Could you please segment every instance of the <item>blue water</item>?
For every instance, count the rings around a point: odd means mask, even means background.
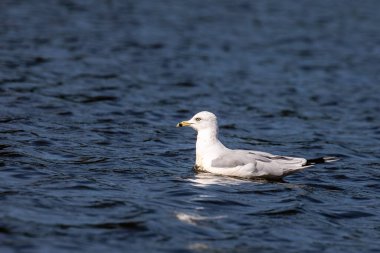
[[[380,14],[380,1],[305,1],[99,1],[5,1],[0,6],[0,252],[11,252],[379,252],[380,248],[380,112]],[[174,126],[201,110],[213,111],[219,116],[221,140],[230,148],[253,149],[279,154],[311,158],[326,155],[337,155],[343,159],[331,164],[317,166],[287,177],[281,182],[251,181],[193,172],[195,133],[190,129],[179,129]]]

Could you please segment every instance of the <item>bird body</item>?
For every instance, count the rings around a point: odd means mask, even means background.
[[[337,160],[335,157],[325,157],[308,160],[304,158],[274,155],[269,153],[249,150],[233,150],[226,147],[222,144],[218,138],[218,129],[217,118],[213,113],[204,111],[198,113],[189,120],[178,123],[177,127],[189,126],[197,131],[196,152],[196,159],[195,168],[201,171],[205,171],[216,174],[228,176],[233,176],[245,178],[259,178],[278,179],[295,172],[311,166],[317,163],[329,162]]]

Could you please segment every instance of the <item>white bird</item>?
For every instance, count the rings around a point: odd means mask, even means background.
[[[337,157],[324,157],[313,159],[309,159],[294,157],[274,155],[269,153],[249,150],[233,150],[226,147],[218,140],[218,128],[217,117],[211,112],[204,111],[196,114],[189,120],[178,123],[177,127],[189,126],[197,131],[196,152],[196,160],[195,169],[201,171],[205,171],[216,174],[228,176],[232,176],[246,178],[255,178],[278,179],[311,166],[315,164],[336,161]]]

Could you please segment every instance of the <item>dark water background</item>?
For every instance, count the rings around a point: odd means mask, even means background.
[[[379,252],[380,246],[380,102],[380,0],[267,1],[147,1],[15,1],[1,0],[0,9],[0,252],[297,252]],[[214,111],[220,118],[222,140],[230,147],[260,150],[280,154],[312,157],[329,154],[340,155],[344,160],[329,165],[314,167],[286,178],[284,182],[264,182],[233,179],[193,173],[195,133],[190,129],[176,129],[175,124],[201,110]]]

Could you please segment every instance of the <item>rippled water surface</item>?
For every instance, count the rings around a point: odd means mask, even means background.
[[[380,102],[380,1],[352,1],[174,1],[17,1],[3,0],[0,6],[0,252],[353,252],[379,252],[380,246]],[[288,177],[282,182],[253,181],[202,174],[193,172],[195,133],[190,129],[175,129],[177,121],[187,119],[200,110],[214,111],[219,117],[221,138],[230,148],[243,148],[311,158],[323,155],[338,155],[342,161],[314,167]]]

